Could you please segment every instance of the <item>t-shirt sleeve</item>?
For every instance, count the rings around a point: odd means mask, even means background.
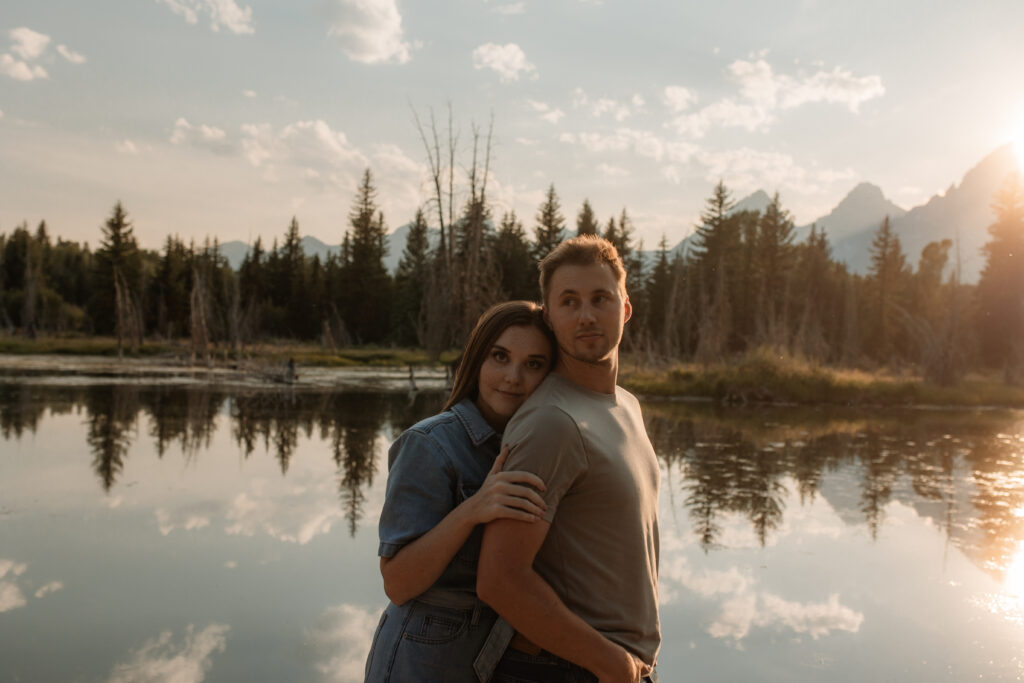
[[[378,526],[380,543],[378,553],[382,557],[392,557],[404,546],[436,526],[454,508],[454,495],[449,463],[444,451],[427,433],[408,429],[392,446],[389,456],[390,464],[385,499]]]
[[[520,470],[534,473],[544,481],[547,490],[540,494],[548,506],[544,518],[548,523],[553,520],[560,502],[570,491],[573,484],[586,473],[588,464],[586,452],[579,430],[574,420],[562,410],[551,406],[538,406],[517,414],[504,435],[503,443],[514,447],[504,466],[504,471]]]

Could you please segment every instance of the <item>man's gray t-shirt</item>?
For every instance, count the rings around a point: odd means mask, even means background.
[[[659,547],[657,509],[660,474],[656,456],[646,433],[637,399],[619,386],[613,395],[589,390],[556,373],[551,373],[515,414],[505,430],[503,441],[514,448],[503,469],[532,471],[545,482],[547,489],[542,495],[548,507],[545,518],[551,525],[533,567],[553,588],[567,607],[599,632],[653,666],[660,644],[657,586]]]

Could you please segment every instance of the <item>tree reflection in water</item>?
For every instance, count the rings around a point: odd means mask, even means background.
[[[791,486],[805,505],[824,495],[822,483],[828,473],[853,472],[860,493],[855,498],[832,490],[830,503],[844,519],[853,513],[863,521],[871,538],[875,540],[884,524],[885,508],[895,500],[914,507],[920,515],[930,517],[939,529],[979,565],[1000,576],[1012,560],[1024,536],[1024,421],[1018,411],[888,411],[879,414],[853,410],[791,409],[751,409],[727,411],[706,406],[651,401],[644,406],[649,434],[668,471],[666,485],[681,488],[694,533],[705,552],[720,546],[725,514],[740,514],[748,519],[759,542],[764,546],[781,523]],[[970,509],[960,509],[965,498],[971,501]]]
[[[823,496],[844,520],[861,520],[872,539],[884,528],[886,507],[895,500],[914,507],[978,564],[998,575],[1009,565],[1024,536],[1024,423],[1019,412],[867,411],[810,409],[750,409],[727,411],[699,405],[649,402],[644,406],[648,430],[667,472],[664,487],[673,511],[685,512],[704,551],[721,546],[725,516],[738,514],[747,520],[759,543],[768,544],[783,522],[788,500],[807,506]],[[324,455],[334,461],[338,497],[352,535],[365,514],[366,494],[378,474],[387,444],[409,425],[441,409],[443,395],[421,392],[411,400],[404,393],[238,389],[113,384],[77,387],[0,383],[0,431],[6,441],[36,430],[46,415],[82,411],[95,474],[106,492],[115,487],[142,418],[161,458],[176,445],[187,460],[199,457],[211,447],[213,435],[228,421],[232,436],[247,459],[262,445],[286,477],[301,436],[323,442]]]

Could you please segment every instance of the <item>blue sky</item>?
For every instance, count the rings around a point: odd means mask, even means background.
[[[800,224],[828,212],[858,181],[877,183],[893,201],[908,208],[945,189],[993,148],[1024,134],[1024,3],[778,1],[694,3],[601,0],[298,0],[291,2],[263,0],[5,0],[0,25],[0,232],[45,218],[57,235],[96,243],[98,228],[117,199],[124,201],[143,245],[156,248],[168,232],[199,239],[216,234],[222,241],[281,235],[294,214],[302,230],[332,244],[340,242],[357,179],[368,165],[378,179],[380,203],[390,228],[401,226],[428,199],[424,155],[411,112],[444,114],[450,101],[460,133],[460,168],[469,163],[470,126],[494,116],[495,141],[489,189],[496,214],[514,208],[529,229],[545,188],[553,181],[570,222],[586,196],[602,220],[626,207],[648,248],[665,233],[672,245],[689,232],[713,184],[720,176],[738,197],[758,189],[777,191]]]

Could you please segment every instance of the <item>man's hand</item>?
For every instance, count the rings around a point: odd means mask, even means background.
[[[616,669],[598,674],[599,683],[641,683],[643,677],[650,673],[650,667],[630,653],[620,648],[621,658],[616,663]]]

